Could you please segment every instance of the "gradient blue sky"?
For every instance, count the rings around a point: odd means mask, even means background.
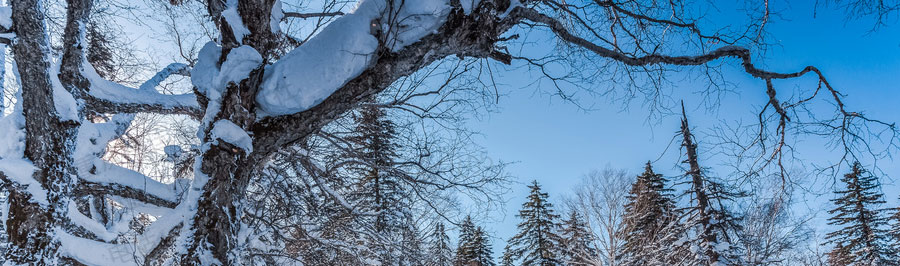
[[[557,98],[538,93],[531,89],[512,90],[509,95],[500,99],[500,111],[471,122],[472,129],[484,135],[480,142],[494,159],[517,162],[508,168],[519,183],[513,185],[508,202],[503,210],[495,210],[494,221],[484,225],[495,235],[494,248],[497,257],[508,238],[514,234],[519,220],[515,216],[528,193],[525,183],[535,180],[541,183],[559,210],[563,200],[589,171],[607,166],[626,169],[637,175],[647,160],[654,160],[662,154],[678,127],[678,117],[665,117],[659,120],[647,121],[647,110],[637,102],[623,112],[618,104],[602,101],[613,105],[598,105],[596,110],[586,112]],[[772,10],[781,10],[782,19],[769,23],[768,28],[778,46],[772,46],[764,58],[756,59],[756,63],[777,71],[795,71],[807,65],[815,65],[825,73],[833,86],[847,94],[846,103],[850,109],[863,111],[870,116],[891,121],[900,121],[900,53],[900,24],[896,19],[888,26],[871,33],[872,19],[846,20],[845,15],[834,7],[819,6],[814,17],[815,1],[772,1]],[[702,108],[690,108],[700,106],[700,96],[684,94],[692,125],[704,133],[716,121],[752,118],[752,111],[764,102],[764,83],[740,72],[726,71],[728,81],[737,83],[737,93],[727,95],[719,111],[709,112]],[[900,190],[894,180],[900,178],[899,161],[889,159],[878,162],[887,175],[884,188],[889,204],[896,206]],[[821,142],[800,140],[798,153],[810,161],[824,163],[835,160],[834,155],[817,149],[802,149],[817,146]],[[668,176],[679,175],[675,167],[678,149],[671,149],[655,165],[658,171]],[[802,199],[808,210],[827,208],[830,196],[807,195]],[[787,90],[798,84],[810,83],[784,82],[775,85]],[[534,80],[525,75],[509,77],[505,80]],[[821,224],[826,215],[822,211],[812,223]],[[520,85],[513,82],[507,86],[514,88]]]

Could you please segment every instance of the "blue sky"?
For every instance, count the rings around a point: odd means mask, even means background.
[[[505,210],[497,210],[496,220],[485,225],[495,235],[495,255],[499,255],[506,240],[514,234],[519,221],[515,216],[528,191],[524,184],[533,180],[540,182],[558,208],[562,205],[561,199],[569,194],[585,173],[608,165],[638,174],[646,160],[654,160],[662,154],[678,127],[678,116],[648,121],[646,109],[637,102],[623,112],[620,105],[600,99],[596,109],[586,112],[557,98],[538,93],[531,89],[514,89],[520,84],[509,83],[510,94],[500,99],[500,111],[471,122],[472,130],[484,134],[480,142],[494,159],[517,162],[508,168],[520,183],[514,184]],[[889,26],[870,32],[873,25],[870,19],[846,20],[844,14],[832,7],[819,6],[814,17],[815,1],[772,1],[773,10],[781,10],[782,19],[769,23],[768,29],[777,45],[770,48],[763,59],[756,58],[756,64],[778,71],[795,71],[807,65],[814,65],[823,71],[833,86],[845,93],[847,108],[864,112],[869,116],[891,121],[900,121],[900,63],[900,23],[895,19]],[[700,107],[700,97],[686,93],[676,93],[685,100],[693,127],[702,132],[708,132],[709,126],[720,121],[752,118],[752,111],[764,102],[764,83],[741,72],[726,70],[726,79],[737,84],[736,93],[724,97],[722,107],[712,113]],[[900,186],[894,184],[900,177],[899,161],[889,159],[878,162],[887,175],[884,188],[889,204],[895,206],[900,195]],[[811,162],[824,163],[835,160],[834,154],[823,150],[819,141],[799,139],[798,154]],[[658,171],[668,176],[680,174],[675,167],[678,149],[670,149],[655,165]],[[808,195],[803,198],[807,209],[831,208],[827,201],[832,195]],[[790,89],[810,82],[777,82],[778,88]],[[505,80],[533,80],[527,74],[511,75]],[[824,212],[817,216],[813,223],[822,224]],[[680,87],[675,90],[690,91]]]

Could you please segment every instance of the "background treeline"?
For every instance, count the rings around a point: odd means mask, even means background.
[[[478,224],[487,221],[462,214],[459,208],[435,207],[437,202],[453,205],[451,197],[442,200],[416,198],[418,174],[404,170],[402,148],[398,143],[396,125],[377,107],[364,107],[348,117],[352,127],[343,138],[348,146],[344,152],[326,160],[323,177],[352,181],[331,191],[334,201],[325,200],[306,212],[321,212],[320,221],[311,224],[324,224],[324,228],[299,226],[287,242],[288,256],[295,256],[308,265],[350,265],[380,263],[384,265],[768,265],[897,265],[900,254],[900,208],[885,208],[878,179],[857,162],[835,187],[828,223],[833,229],[820,244],[815,228],[822,225],[810,224],[810,217],[796,215],[789,194],[783,187],[770,195],[746,191],[732,182],[710,174],[699,158],[697,142],[685,115],[678,133],[682,154],[682,173],[668,176],[658,173],[648,161],[641,174],[634,176],[620,170],[607,169],[590,173],[569,197],[565,198],[562,210],[555,208],[536,181],[529,184],[530,193],[516,216],[519,220],[517,233],[509,239],[501,254],[494,254],[490,229]],[[294,174],[306,176],[316,172],[309,157],[290,157],[286,162],[300,161],[310,165],[297,167]]]

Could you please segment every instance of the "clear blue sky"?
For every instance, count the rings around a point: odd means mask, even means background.
[[[496,210],[497,221],[485,225],[494,235],[495,255],[499,256],[506,239],[514,234],[519,220],[515,216],[528,191],[524,183],[537,180],[551,196],[551,200],[559,209],[563,197],[569,194],[584,174],[593,169],[600,169],[607,165],[637,174],[647,160],[654,160],[662,154],[678,127],[678,117],[670,117],[648,122],[646,118],[648,113],[638,102],[622,113],[619,104],[601,101],[612,105],[606,107],[598,105],[598,110],[585,112],[557,98],[538,93],[531,89],[514,89],[522,85],[512,82],[506,86],[511,93],[500,100],[500,111],[471,123],[473,130],[484,135],[480,142],[494,159],[517,162],[508,169],[517,179],[505,210]],[[870,19],[846,20],[844,14],[832,7],[819,6],[814,18],[814,1],[772,1],[773,10],[781,10],[782,19],[770,23],[768,29],[779,46],[772,46],[764,58],[755,60],[759,64],[776,71],[795,71],[807,65],[815,65],[825,73],[833,86],[847,94],[846,103],[850,109],[863,111],[869,116],[891,121],[900,121],[900,49],[900,24],[897,20],[875,32],[869,32],[873,25]],[[722,119],[752,118],[752,111],[764,102],[764,83],[740,72],[726,71],[728,81],[737,83],[737,94],[729,94],[718,111],[708,112],[698,106],[701,99],[695,95],[684,94],[692,124],[700,132],[708,132],[710,124]],[[900,162],[896,160],[881,160],[879,164],[888,175],[884,189],[890,205],[896,206],[900,190],[893,180],[900,180]],[[815,141],[800,141],[798,153],[812,162],[826,163],[837,158],[822,150]],[[656,165],[658,171],[668,176],[680,174],[675,168],[677,149],[671,149]],[[829,207],[826,196],[806,196],[807,207],[814,210]],[[807,83],[784,82],[777,85],[786,90]],[[534,80],[526,75],[509,76],[505,80]],[[824,213],[814,222],[821,224]],[[688,91],[693,88],[682,87],[676,90]]]

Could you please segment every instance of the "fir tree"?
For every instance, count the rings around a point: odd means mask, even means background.
[[[450,266],[453,262],[453,254],[450,245],[450,241],[443,223],[437,222],[430,237],[429,252],[429,258],[428,266]]]
[[[619,234],[625,241],[621,260],[627,265],[646,265],[660,255],[666,255],[659,252],[665,245],[661,243],[666,236],[670,235],[668,230],[676,219],[675,210],[675,203],[670,189],[666,188],[666,179],[660,174],[654,173],[650,161],[646,163],[645,170],[632,185],[627,197],[628,201],[625,205],[625,212],[623,220],[624,228]]]
[[[531,191],[528,197],[528,201],[524,203],[522,208],[517,216],[523,221],[518,224],[519,232],[508,241],[509,248],[504,256],[510,256],[513,261],[521,261],[520,265],[527,266],[535,265],[540,266],[557,265],[561,264],[559,256],[559,236],[555,234],[558,226],[556,222],[559,216],[553,213],[552,206],[547,200],[549,195],[541,191],[540,187],[535,180],[529,187]]]
[[[397,156],[398,145],[394,141],[396,133],[394,123],[386,117],[385,111],[370,102],[356,112],[353,117],[356,125],[353,135],[347,138],[354,146],[353,151],[347,156],[357,159],[363,163],[355,170],[360,176],[357,181],[357,190],[350,198],[356,201],[362,211],[375,214],[370,221],[372,229],[369,238],[365,241],[376,254],[382,264],[393,265],[401,264],[400,258],[412,256],[404,253],[409,250],[404,239],[408,237],[411,218],[409,211],[411,204],[407,201],[408,197],[399,177],[395,174],[394,163]]]
[[[397,254],[400,259],[400,265],[424,265],[428,262],[428,258],[425,255],[427,254],[424,249],[422,238],[416,224],[410,219],[405,225],[401,233],[402,238],[401,249],[401,253]]]
[[[728,210],[725,204],[742,194],[730,192],[728,188],[706,176],[698,161],[697,146],[694,142],[686,115],[683,110],[683,117],[680,132],[683,138],[682,145],[685,149],[687,157],[684,163],[688,164],[688,169],[685,175],[689,178],[690,188],[686,193],[691,198],[691,205],[684,210],[687,217],[683,224],[685,233],[690,236],[682,247],[691,255],[683,262],[689,265],[741,265],[736,236],[742,230],[739,221],[739,217]],[[674,251],[675,255],[681,251]]]
[[[562,221],[562,227],[560,231],[561,243],[561,261],[567,265],[578,266],[592,265],[591,259],[598,251],[593,245],[593,234],[588,231],[588,227],[581,216],[573,209],[570,213],[569,218]]]
[[[453,265],[458,266],[494,266],[489,240],[481,227],[476,227],[469,216],[467,216],[460,228],[460,233],[459,242],[455,259]]]
[[[504,251],[501,257],[500,264],[500,266],[514,266],[514,262],[511,251],[510,252],[510,248],[508,245],[504,247]]]
[[[470,259],[470,263],[466,264],[468,266],[495,266],[493,259],[492,251],[490,242],[488,237],[484,231],[482,227],[476,227],[474,236],[473,243],[470,244],[474,257]]]
[[[892,249],[900,253],[900,206],[894,208],[893,213],[890,219],[892,221],[892,225],[890,231],[890,233],[893,238],[892,245]],[[900,257],[900,254],[897,256]]]
[[[888,219],[885,209],[879,209],[880,205],[884,204],[883,196],[880,192],[880,185],[876,177],[867,173],[857,161],[852,167],[851,171],[840,180],[846,185],[846,189],[834,192],[840,196],[831,200],[837,207],[829,211],[832,216],[827,223],[840,228],[826,235],[827,243],[834,244],[835,248],[830,254],[829,261],[857,266],[896,265],[896,252],[890,246],[890,236],[886,228]]]
[[[837,243],[831,251],[827,253],[827,264],[835,266],[843,266],[851,264],[850,255],[847,248],[842,245],[841,243]]]

